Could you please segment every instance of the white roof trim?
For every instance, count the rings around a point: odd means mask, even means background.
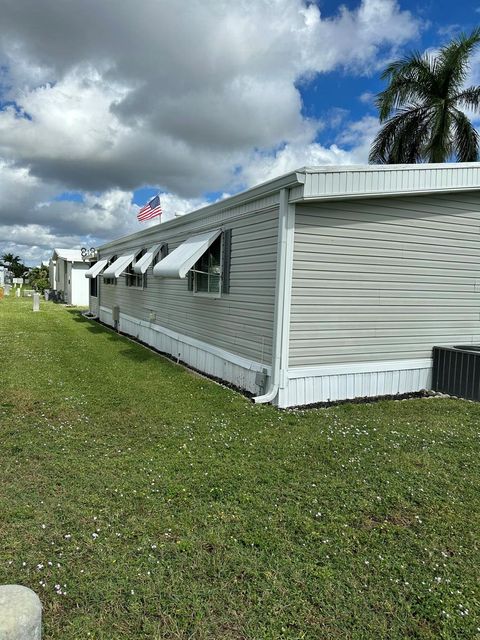
[[[94,278],[98,276],[108,263],[111,257],[105,257],[98,261],[88,269],[85,273],[85,278]]]
[[[214,224],[222,224],[232,209],[276,193],[284,187],[290,190],[291,202],[304,202],[386,196],[404,196],[408,195],[480,190],[480,162],[472,163],[456,163],[397,165],[359,165],[304,167],[259,185],[248,190],[212,204],[183,216],[166,221],[159,225],[154,225],[146,229],[102,245],[99,250],[111,252],[122,243],[138,240],[138,244],[142,243],[155,242],[161,230],[162,237],[193,223],[199,225],[214,219]]]
[[[132,262],[136,254],[132,253],[119,256],[103,273],[103,278],[118,278],[121,274]]]
[[[305,168],[305,181],[301,190],[297,190],[297,198],[306,201],[330,199],[377,197],[424,194],[472,190],[478,190],[480,186],[480,163],[462,163],[452,164],[379,165],[320,168]]]
[[[170,254],[154,266],[153,273],[155,276],[175,278],[184,278],[197,261],[207,250],[221,233],[222,229],[216,229],[190,237],[178,247]]]
[[[56,248],[53,252],[52,259],[58,258],[70,262],[84,262],[80,249],[68,249]]]
[[[138,274],[143,275],[148,269],[152,263],[154,259],[156,254],[161,250],[165,243],[160,243],[151,247],[133,266],[133,271]]]

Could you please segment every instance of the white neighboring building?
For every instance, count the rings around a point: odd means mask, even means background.
[[[85,277],[85,273],[88,269],[90,265],[82,259],[81,251],[78,249],[60,249],[56,248],[53,252],[52,256],[49,262],[50,286],[52,290],[63,294],[64,303],[80,306],[88,306],[89,302],[89,283]]]

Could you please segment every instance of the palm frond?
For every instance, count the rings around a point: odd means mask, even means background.
[[[452,111],[452,126],[454,133],[454,145],[457,161],[462,162],[478,161],[480,139],[478,133],[465,114],[456,109]]]
[[[453,40],[447,45],[442,47],[438,55],[438,62],[439,78],[441,82],[442,90],[445,96],[454,94],[461,88],[467,77],[469,66],[469,59],[472,53],[480,43],[480,26],[472,31],[471,35],[462,34]]]
[[[422,73],[422,71],[431,71],[431,66],[432,59],[427,54],[416,51],[412,51],[406,56],[390,63],[387,66],[381,75],[381,79],[388,81],[400,75],[413,75],[417,73]]]
[[[387,87],[377,95],[376,100],[380,121],[383,125],[372,144],[369,158],[370,162],[386,163],[401,162],[444,162],[456,154],[460,159],[476,157],[477,151],[476,143],[477,133],[465,115],[458,115],[462,108],[480,112],[480,87],[463,88],[469,66],[469,58],[476,47],[480,45],[480,26],[467,36],[463,34],[441,49],[437,56],[416,53],[388,64],[381,78],[388,81]]]
[[[475,87],[470,87],[462,91],[455,96],[451,101],[457,106],[461,106],[462,108],[471,110],[475,112],[480,111],[480,86],[473,86]]]
[[[429,57],[413,54],[412,58],[407,58],[391,63],[387,68],[382,76],[384,79],[389,76],[390,82],[387,88],[376,96],[376,105],[379,110],[379,118],[382,123],[391,116],[392,112],[402,105],[408,102],[412,103],[427,102],[430,98],[435,85],[434,68],[433,62]]]
[[[445,162],[448,157],[452,154],[453,148],[451,133],[451,115],[445,102],[444,103],[436,104],[431,113],[430,132],[429,141],[425,151],[426,156],[430,162],[437,163]]]
[[[429,109],[423,106],[414,106],[402,110],[388,120],[379,132],[373,142],[369,156],[369,162],[383,164],[420,162],[426,138],[430,116]]]

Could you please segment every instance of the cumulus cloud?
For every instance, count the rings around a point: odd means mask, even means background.
[[[342,132],[338,137],[335,143],[327,147],[315,142],[307,144],[291,143],[287,144],[273,155],[259,152],[253,153],[244,169],[239,175],[245,185],[269,180],[295,169],[305,167],[360,164],[367,162],[370,144],[379,128],[378,119],[367,116],[356,122],[346,122]]]
[[[88,237],[97,240],[130,231],[135,220],[132,191],[146,185],[156,185],[165,193],[164,204],[189,209],[200,202],[204,192],[227,191],[251,184],[297,165],[352,162],[352,152],[335,145],[324,147],[315,140],[323,123],[303,116],[299,83],[318,74],[341,68],[368,75],[403,44],[417,36],[421,24],[394,0],[360,0],[356,9],[341,8],[337,15],[324,17],[316,4],[300,0],[240,0],[234,4],[225,0],[180,2],[172,0],[121,0],[82,0],[42,0],[0,0],[2,27],[0,38],[0,100],[12,102],[0,111],[0,159],[9,169],[1,181],[7,186],[15,175],[22,189],[17,209],[0,198],[0,219],[2,235],[15,223],[14,211],[21,212],[21,224],[39,225],[47,230],[44,240]],[[84,202],[56,202],[55,193],[69,189],[85,192]]]
[[[66,247],[95,246],[112,238],[137,231],[139,227],[136,217],[139,207],[132,203],[132,192],[113,189],[100,194],[86,193],[81,201],[60,200],[55,198],[57,189],[30,175],[27,170],[0,163],[0,211],[4,211],[0,225],[1,252],[13,252],[21,255],[28,259],[46,259],[52,252],[52,247]],[[168,220],[207,204],[203,199],[187,199],[171,194],[164,194],[162,198],[163,220]],[[157,219],[142,224],[142,229],[158,223]]]

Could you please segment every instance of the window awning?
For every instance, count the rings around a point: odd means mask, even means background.
[[[185,278],[189,270],[194,266],[197,261],[208,249],[221,233],[221,229],[218,229],[193,236],[189,238],[162,260],[154,266],[153,273],[156,276],[174,278]]]
[[[119,256],[103,273],[103,278],[118,278],[123,271],[131,264],[136,253],[132,253]]]
[[[164,245],[163,243],[152,246],[133,266],[133,271],[138,274],[143,275],[147,271],[155,257],[155,256],[161,249]]]
[[[109,257],[103,258],[99,260],[93,265],[85,272],[85,278],[94,278],[98,276],[106,266],[110,259],[110,255]]]

